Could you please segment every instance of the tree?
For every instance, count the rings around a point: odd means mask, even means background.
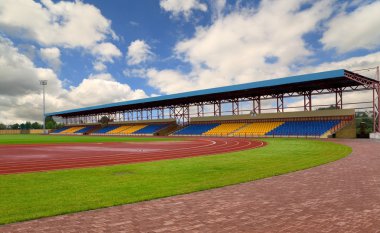
[[[32,128],[32,126],[31,121],[30,123],[29,121],[25,123],[25,128],[24,129],[28,130]]]
[[[49,116],[45,118],[45,125],[46,129],[54,129],[59,128],[63,126],[63,124],[58,123],[54,120],[52,116]],[[42,126],[41,127],[42,129]]]
[[[20,125],[17,123],[12,125],[11,124],[11,129],[20,129]]]
[[[316,110],[332,110],[336,109],[336,106],[335,105],[331,105],[328,107],[321,107]]]
[[[6,129],[6,125],[2,123],[0,123],[0,130]]]
[[[31,124],[31,129],[42,129],[42,125],[37,122],[35,122]]]
[[[102,127],[104,127],[108,125],[108,122],[111,120],[106,116],[102,116],[100,120],[98,121],[101,123]]]

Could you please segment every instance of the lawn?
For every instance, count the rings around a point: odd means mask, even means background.
[[[44,143],[42,144],[51,143],[72,143],[103,142],[138,142],[159,141],[163,141],[180,140],[177,138],[173,138],[151,137],[124,137],[118,136],[120,137],[100,136],[73,136],[51,135],[39,135],[22,134],[18,135],[0,135],[0,145],[3,144],[37,144]]]
[[[299,139],[262,139],[269,144],[265,147],[244,151],[218,155],[132,164],[92,168],[54,171],[0,176],[0,224],[4,224],[14,222],[44,217],[130,203],[204,190],[234,184],[245,182],[278,175],[315,166],[337,160],[346,156],[351,152],[351,148],[346,146],[324,141]]]

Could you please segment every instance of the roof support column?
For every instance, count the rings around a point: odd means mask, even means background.
[[[334,90],[336,97],[336,109],[342,109],[343,107],[342,92],[343,94],[342,88],[338,88],[334,89]]]
[[[312,92],[310,91],[305,92],[303,93],[304,99],[304,111],[312,111]]]
[[[375,132],[380,133],[380,112],[379,114],[380,108],[380,83],[374,83],[373,86],[373,132]]]
[[[204,104],[202,101],[201,103],[197,103],[196,105],[197,107],[197,117],[204,117]]]
[[[239,99],[237,98],[232,100],[231,99],[232,107],[232,115],[239,115]]]
[[[277,100],[277,112],[284,112],[284,95],[282,94],[278,94],[276,98]]]
[[[219,100],[217,101],[215,101],[214,104],[214,116],[221,116],[221,101]]]
[[[256,96],[258,97],[255,97],[252,99],[253,103],[252,102],[253,106],[253,113],[254,115],[261,114],[261,96]]]

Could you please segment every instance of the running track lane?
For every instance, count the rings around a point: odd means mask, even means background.
[[[237,138],[203,138],[188,141],[170,142],[127,143],[126,142],[108,143],[84,143],[32,145],[14,145],[0,146],[0,174],[7,174],[53,170],[73,168],[91,167],[108,165],[123,164],[169,159],[184,158],[189,157],[224,153],[250,149],[260,147],[266,145],[262,141]]]

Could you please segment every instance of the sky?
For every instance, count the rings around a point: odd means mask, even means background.
[[[378,66],[380,62],[380,1],[357,0],[349,1],[327,0],[248,1],[216,0],[96,0],[92,1],[12,0],[0,0],[0,122],[9,123],[41,120],[42,102],[40,80],[48,80],[46,104],[49,112],[195,90],[271,79],[294,75],[342,68],[352,70]],[[347,94],[347,101],[368,98],[365,94]],[[323,97],[316,101],[322,103],[333,97]],[[297,105],[298,101],[291,101],[288,106]]]

